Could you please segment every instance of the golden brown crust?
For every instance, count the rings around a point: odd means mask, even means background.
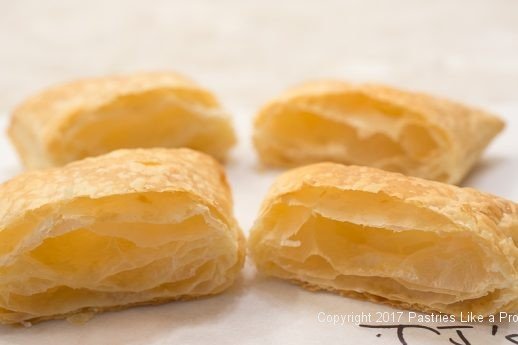
[[[191,193],[218,210],[230,222],[232,211],[232,199],[229,187],[222,167],[216,160],[205,154],[189,149],[156,149],[118,150],[105,155],[71,163],[61,168],[55,168],[26,172],[0,185],[0,231],[17,218],[23,217],[26,213],[44,206],[64,202],[83,197],[95,199],[106,196],[142,192],[186,192]]]
[[[217,106],[218,102],[210,93],[185,77],[172,72],[156,73],[146,73],[124,76],[111,76],[95,78],[88,78],[62,84],[45,90],[22,103],[13,113],[12,128],[19,121],[27,125],[31,125],[35,133],[44,137],[52,135],[69,121],[71,115],[89,109],[96,109],[113,101],[122,96],[141,93],[159,89],[187,90],[196,94],[203,95],[201,101],[210,106]]]
[[[471,311],[485,315],[499,311],[516,312],[517,299],[515,287],[518,276],[518,205],[511,201],[470,188],[464,188],[368,167],[349,166],[333,163],[319,163],[290,170],[277,178],[263,201],[258,217],[250,234],[249,248],[259,270],[267,274],[294,281],[309,290],[326,290],[344,295],[413,310],[457,314],[461,311]],[[445,266],[462,267],[466,262],[462,255],[472,260],[479,255],[486,258],[478,263],[469,263],[467,267],[482,266],[490,272],[488,276],[481,275],[479,282],[448,285],[451,277],[440,276],[440,272],[451,270]],[[427,248],[424,252],[404,251],[406,241],[400,234],[408,230],[415,239],[430,233],[437,234],[435,248],[451,246],[449,251],[437,255],[438,260],[433,260]],[[458,255],[466,249],[460,249],[471,238],[485,249]],[[384,265],[383,257],[389,262],[395,257],[401,257],[403,261],[394,260],[394,267]],[[393,241],[385,246],[374,235]],[[365,266],[361,266],[362,257],[368,258],[368,250],[372,250],[372,259],[365,259]],[[483,281],[485,285],[480,290],[474,290],[473,285]],[[362,211],[369,199],[373,204],[368,210]],[[372,291],[372,284],[380,284],[379,291]],[[399,273],[407,269],[411,272],[408,277]],[[410,258],[420,255],[415,266]],[[437,294],[446,293],[449,297],[443,300]],[[350,210],[357,200],[362,205]],[[427,269],[439,270],[428,276]],[[395,252],[390,252],[390,246],[399,247]],[[455,236],[461,236],[458,243],[452,240]],[[399,205],[412,206],[404,211]],[[503,272],[497,276],[492,276],[493,272]],[[429,281],[441,281],[437,286]],[[373,242],[364,242],[370,236]],[[466,297],[474,291],[475,297]],[[322,218],[328,221],[315,223]],[[346,243],[349,247],[337,247]],[[427,277],[425,281],[415,277]],[[351,253],[343,256],[340,252]],[[343,286],[356,286],[350,289]]]
[[[44,243],[45,237],[58,238],[63,234],[53,233],[59,224],[53,220],[63,217],[60,212],[75,201],[86,199],[93,200],[115,196],[163,194],[188,195],[193,204],[186,206],[192,209],[209,209],[206,233],[202,239],[209,242],[212,237],[216,244],[206,243],[207,249],[196,258],[210,263],[223,256],[220,268],[206,278],[214,282],[204,290],[196,290],[196,284],[192,294],[175,295],[174,284],[171,290],[157,290],[158,295],[153,295],[152,289],[145,288],[141,296],[129,303],[125,303],[115,295],[106,307],[72,309],[64,314],[62,305],[53,313],[26,312],[11,306],[9,299],[2,298],[7,294],[30,296],[45,293],[51,289],[41,291],[37,285],[32,293],[16,290],[19,282],[9,285],[16,273],[0,279],[0,323],[32,322],[69,317],[86,312],[96,313],[101,311],[124,309],[134,305],[158,304],[178,299],[189,299],[219,293],[229,286],[243,266],[245,254],[245,239],[233,215],[231,192],[222,167],[215,159],[205,154],[189,149],[157,149],[118,150],[105,155],[74,162],[62,167],[28,172],[20,175],[0,186],[0,234],[9,241],[16,236],[16,242],[11,249],[1,247],[0,270],[4,273],[7,261],[16,264],[16,260]],[[138,224],[146,223],[147,216],[151,223],[166,224],[172,221],[156,217],[169,217],[174,215],[175,206],[171,205],[170,210],[164,208],[165,214],[155,215],[147,213],[141,220],[137,214],[128,214],[128,223],[132,220]],[[70,286],[70,280],[61,282],[60,273],[56,273],[48,279],[55,286],[97,292],[98,285],[86,286],[79,280]],[[110,212],[103,214],[101,210],[86,210],[83,216],[80,210],[77,215],[69,214],[68,218],[80,224],[81,217],[90,217],[101,223],[111,218]],[[109,285],[109,279],[119,273],[129,272],[136,267],[129,265],[110,275],[100,285],[99,290],[116,292],[121,280],[116,280],[115,287]],[[20,224],[29,224],[30,230],[21,237],[14,230],[21,230]],[[16,280],[25,281],[30,277],[31,267],[24,266],[25,273]],[[175,265],[188,265],[189,261],[181,262],[174,252],[163,252],[174,257]],[[39,262],[35,267],[37,282],[42,273]],[[83,226],[72,223],[71,233]],[[46,270],[52,271],[52,261],[45,263]],[[211,249],[220,254],[211,259]],[[151,263],[162,261],[161,253]],[[139,231],[146,232],[147,228],[143,225]],[[191,270],[198,269],[200,264],[195,264]],[[25,243],[35,242],[25,249]],[[148,267],[141,263],[135,268]],[[164,284],[153,280],[150,284]],[[126,255],[119,247],[120,256]],[[133,259],[129,255],[124,263]],[[121,295],[131,297],[126,291]],[[156,296],[146,300],[144,296]],[[131,291],[132,287],[121,286]],[[163,250],[158,244],[156,250]],[[210,224],[220,224],[213,228]],[[115,236],[124,236],[123,232]]]
[[[471,228],[473,223],[478,224],[483,224],[498,233],[504,231],[507,236],[512,236],[515,242],[518,243],[518,205],[508,200],[470,188],[464,188],[442,183],[385,171],[375,168],[355,166],[349,166],[332,163],[319,163],[290,170],[278,177],[270,189],[262,205],[260,214],[264,214],[269,206],[279,201],[282,196],[299,190],[307,186],[336,188],[340,190],[353,190],[374,193],[382,193],[422,208],[428,208],[449,218],[457,224]]]
[[[111,105],[141,95],[163,93],[163,97],[173,96],[178,101],[202,112],[224,118],[228,117],[212,93],[182,75],[172,72],[149,72],[129,75],[119,75],[84,79],[66,83],[49,88],[29,98],[14,110],[8,133],[20,155],[24,164],[29,168],[38,168],[64,164],[70,161],[62,152],[58,152],[59,143],[73,126],[84,121],[83,114],[101,113]],[[236,142],[229,122],[226,129],[232,137],[228,141]],[[209,152],[219,159],[224,159],[225,152]]]
[[[442,170],[449,175],[445,179],[437,173],[431,165],[429,169],[402,171],[407,174],[454,183],[460,182],[477,160],[486,146],[504,127],[504,122],[495,115],[482,110],[442,98],[416,92],[405,91],[392,87],[375,84],[352,84],[345,82],[333,80],[324,80],[305,83],[289,90],[263,107],[256,117],[255,124],[254,142],[262,161],[267,164],[281,166],[289,166],[312,163],[328,159],[305,161],[294,152],[284,152],[283,144],[268,143],[276,138],[269,137],[262,140],[260,131],[268,119],[282,114],[283,107],[304,107],[310,104],[317,105],[323,111],[326,107],[326,99],[335,96],[339,96],[350,100],[352,106],[359,104],[367,104],[388,115],[395,115],[421,122],[431,129],[437,132],[442,145],[446,148],[443,153],[448,159],[440,163]],[[337,162],[351,164],[359,164],[350,158],[337,156],[333,160]],[[419,164],[426,165],[431,163],[424,160]],[[317,114],[324,118],[329,115]],[[286,155],[283,159],[278,156]],[[276,153],[271,151],[280,150]],[[333,120],[342,121],[337,118]]]

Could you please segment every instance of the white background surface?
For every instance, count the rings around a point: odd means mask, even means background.
[[[47,85],[76,77],[145,70],[170,69],[183,72],[215,92],[233,114],[240,141],[227,168],[234,191],[236,215],[245,232],[250,228],[261,200],[276,173],[257,170],[256,156],[250,146],[251,117],[259,106],[286,87],[307,78],[334,77],[357,81],[376,81],[434,93],[484,107],[501,115],[507,121],[508,127],[492,144],[477,167],[464,184],[518,201],[518,1],[409,1],[215,1],[0,1],[0,180],[5,180],[22,171],[4,133],[9,112],[25,97]],[[248,262],[242,277],[234,287],[221,296],[190,302],[182,302],[99,315],[83,326],[75,326],[63,321],[46,322],[27,329],[0,326],[0,344],[289,344],[398,344],[394,330],[371,330],[351,324],[335,326],[317,321],[317,312],[346,314],[364,312],[393,311],[389,308],[324,293],[310,293],[290,284],[258,276]],[[496,336],[491,336],[489,323],[464,332],[472,344],[506,343],[505,334],[518,333],[518,324],[502,324]],[[449,336],[460,342],[454,331],[441,331],[441,336],[422,330],[410,330],[406,332],[408,344],[447,344]]]

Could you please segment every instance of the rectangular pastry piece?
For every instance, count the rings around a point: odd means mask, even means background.
[[[0,186],[0,323],[23,323],[48,319],[72,317],[83,312],[98,312],[144,304],[154,304],[180,299],[187,299],[220,293],[231,285],[242,267],[244,256],[244,239],[233,216],[231,193],[222,168],[212,157],[189,149],[138,149],[115,151],[106,155],[74,162],[62,167],[25,173]]]
[[[380,85],[357,85],[336,81],[317,81],[307,83],[290,90],[266,105],[256,116],[254,127],[254,143],[262,162],[274,166],[294,166],[325,161],[370,166],[414,176],[456,184],[468,173],[492,139],[501,131],[504,125],[503,121],[489,113],[441,98]]]
[[[121,148],[187,147],[207,153],[221,160],[225,158],[229,149],[236,143],[235,134],[229,117],[212,93],[186,78],[170,71],[86,79],[67,83],[47,89],[25,101],[14,111],[9,130],[10,137],[24,165],[30,169],[57,166],[76,160],[105,153]]]
[[[367,167],[349,166],[333,163],[320,163],[291,170],[280,176],[269,191],[250,235],[249,248],[258,269],[266,274],[297,282],[311,290],[329,290],[340,294],[422,311],[433,311],[457,315],[462,311],[486,315],[501,311],[518,312],[518,249],[518,204],[468,188],[463,188]]]

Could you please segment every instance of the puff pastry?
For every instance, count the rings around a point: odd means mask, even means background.
[[[10,137],[19,154],[24,165],[29,169],[57,166],[86,157],[99,155],[120,148],[187,147],[202,151],[222,160],[236,141],[234,131],[229,117],[212,94],[186,78],[171,72],[161,73],[155,72],[80,80],[51,88],[28,99],[14,111],[9,130]]]
[[[452,314],[469,311],[485,315],[500,311],[518,311],[518,274],[517,270],[518,208],[515,203],[472,189],[459,187],[368,167],[349,166],[333,163],[321,163],[292,170],[279,177],[269,191],[251,233],[248,247],[258,268],[266,274],[295,281],[312,290],[329,290],[340,294],[422,311],[434,311]]]
[[[265,106],[256,116],[254,128],[254,143],[261,160],[267,165],[278,166],[291,166],[326,161],[369,166],[448,183],[458,183],[472,167],[491,140],[504,126],[503,121],[491,114],[447,100],[379,85],[357,85],[336,81],[316,81],[307,83],[288,91]]]
[[[231,194],[221,166],[210,156],[188,149],[136,149],[115,151],[108,154],[71,163],[63,167],[27,172],[0,186],[0,323],[22,323],[55,318],[71,317],[142,304],[153,304],[219,293],[231,285],[243,264],[244,254],[244,239],[232,214]]]

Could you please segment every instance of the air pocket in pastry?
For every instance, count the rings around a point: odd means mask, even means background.
[[[189,299],[221,292],[232,284],[242,266],[244,254],[243,236],[232,214],[232,198],[222,168],[212,157],[189,149],[137,149],[115,151],[106,155],[74,162],[62,167],[25,173],[0,186],[0,323],[19,323],[73,316],[79,313],[118,309],[134,305],[160,303],[180,299]]]
[[[472,167],[484,149],[505,124],[494,115],[444,99],[379,85],[356,85],[335,81],[308,82],[288,91],[264,107],[256,117],[254,128],[254,143],[261,159],[266,165],[281,166],[291,166],[328,161],[369,166],[449,183],[458,183]]]
[[[249,242],[250,250],[258,269],[267,274],[297,282],[311,290],[329,290],[340,294],[422,311],[434,311],[453,314],[469,311],[486,315],[499,311],[518,311],[518,251],[516,245],[518,238],[518,209],[515,203],[468,188],[462,188],[367,167],[348,166],[332,163],[321,163],[292,170],[279,177],[270,190],[252,230]]]
[[[28,99],[14,111],[9,130],[9,134],[26,168],[39,168],[57,166],[86,157],[100,155],[116,149],[126,148],[177,147],[187,147],[207,153],[219,159],[224,159],[228,151],[235,143],[235,134],[229,118],[212,93],[180,75],[169,73],[147,73],[80,80],[50,88]]]

